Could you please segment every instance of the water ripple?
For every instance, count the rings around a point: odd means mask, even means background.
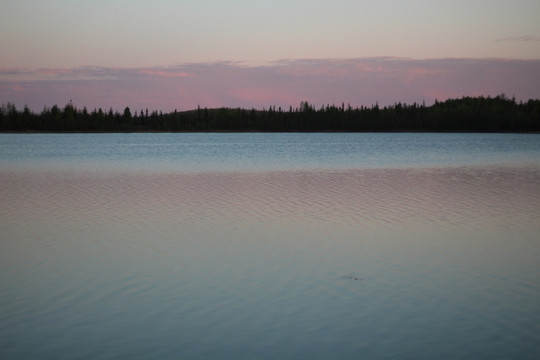
[[[145,349],[146,354],[171,355],[175,350],[199,358],[213,354],[202,349],[226,349],[231,346],[260,355],[261,337],[267,347],[305,349],[316,341],[330,358],[332,344],[342,344],[350,356],[369,349],[385,339],[405,339],[410,349],[422,349],[418,339],[430,339],[440,351],[451,351],[446,341],[450,338],[465,349],[474,348],[474,342],[490,343],[490,337],[505,336],[507,348],[533,349],[538,338],[538,271],[540,220],[540,171],[539,167],[473,166],[469,167],[305,171],[186,173],[176,172],[0,171],[0,301],[0,321],[11,325],[0,332],[0,353],[7,353],[8,344],[32,344],[26,348],[48,354],[75,351],[82,357],[94,354],[98,358],[115,349],[125,356],[137,354],[134,349]],[[400,345],[389,342],[385,345],[397,350]],[[167,343],[169,351],[153,344]],[[109,340],[118,337],[122,346]]]

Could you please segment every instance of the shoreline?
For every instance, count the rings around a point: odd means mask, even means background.
[[[376,104],[369,107],[359,107],[328,105],[317,109],[307,102],[302,102],[300,107],[286,109],[271,107],[262,110],[224,107],[218,108],[198,108],[194,110],[176,111],[167,113],[132,111],[127,106],[122,113],[112,111],[80,109],[70,102],[64,108],[55,105],[51,108],[44,108],[41,113],[34,113],[27,108],[20,110],[10,103],[0,108],[0,131],[5,132],[11,131],[62,132],[520,132],[540,132],[540,100],[531,99],[525,103],[500,95],[494,98],[488,97],[464,97],[460,99],[450,99],[428,106],[415,103],[411,104],[397,103],[391,106],[380,107]]]
[[[461,131],[457,130],[453,131],[412,130],[399,130],[377,131],[333,131],[329,130],[321,131],[276,131],[254,130],[233,131],[221,130],[187,131],[161,131],[157,130],[147,131],[40,131],[29,130],[25,131],[0,131],[0,134],[185,134],[203,134],[207,133],[212,134],[230,133],[234,134],[251,133],[263,134],[282,133],[312,133],[316,134],[321,133],[346,133],[369,134],[392,133],[408,133],[439,134],[540,134],[540,131],[535,130],[533,131],[473,131],[465,130]]]

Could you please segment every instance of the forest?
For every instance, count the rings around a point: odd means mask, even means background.
[[[307,102],[301,102],[299,107],[286,109],[271,107],[267,109],[219,108],[198,108],[193,110],[165,113],[154,111],[149,113],[148,109],[132,112],[128,106],[121,112],[110,110],[78,108],[71,101],[63,107],[56,106],[46,107],[39,113],[34,113],[26,106],[21,110],[11,103],[0,106],[0,132],[210,132],[219,131],[240,132],[249,131],[272,132],[400,132],[404,131],[421,132],[540,132],[540,100],[530,100],[526,102],[518,102],[503,95],[495,97],[465,97],[458,99],[450,99],[442,102],[436,101],[433,105],[397,103],[391,106],[352,107],[343,103],[339,105],[327,105],[317,109]]]

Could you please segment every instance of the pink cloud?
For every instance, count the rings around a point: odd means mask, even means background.
[[[84,74],[88,72],[83,68],[77,70],[73,69],[67,69],[63,68],[65,69],[41,69],[37,70],[36,74],[55,76],[67,75],[78,74]]]
[[[421,68],[415,68],[407,70],[406,75],[407,82],[409,83],[415,80],[428,77],[440,76],[444,74],[444,70],[440,70]]]
[[[194,109],[198,106],[207,107],[233,107],[258,108],[299,106],[300,101],[306,100],[317,107],[322,105],[348,103],[352,106],[390,105],[397,102],[418,103],[457,97],[482,95],[495,96],[503,93],[525,101],[531,98],[540,98],[540,60],[470,59],[427,59],[421,60],[398,58],[360,58],[356,59],[318,59],[282,60],[262,66],[248,66],[235,62],[195,63],[166,67],[144,68],[122,68],[88,67],[68,69],[0,69],[0,103],[12,102],[21,107],[25,105],[38,112],[45,106],[62,105],[71,100],[79,107],[114,109],[121,110],[125,107],[163,111]]]
[[[257,107],[271,106],[268,104],[284,104],[291,100],[295,97],[295,94],[283,89],[276,89],[260,87],[261,88],[252,87],[250,88],[241,88],[235,89],[231,91],[232,96],[237,99],[238,102],[249,103],[253,104]]]
[[[184,72],[172,71],[167,71],[151,69],[142,69],[136,71],[140,74],[153,76],[170,78],[181,77],[191,77],[195,75]]]

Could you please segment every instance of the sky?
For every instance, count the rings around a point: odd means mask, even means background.
[[[316,105],[349,103],[353,106],[388,105],[398,102],[416,103],[466,96],[495,96],[502,93],[523,101],[540,96],[540,0],[330,0],[276,0],[272,1],[240,0],[176,0],[77,0],[0,0],[0,104],[11,102],[19,107],[27,105],[35,111],[72,101],[77,107],[121,109],[125,107],[166,111],[222,106],[256,108],[297,106],[303,100]]]

